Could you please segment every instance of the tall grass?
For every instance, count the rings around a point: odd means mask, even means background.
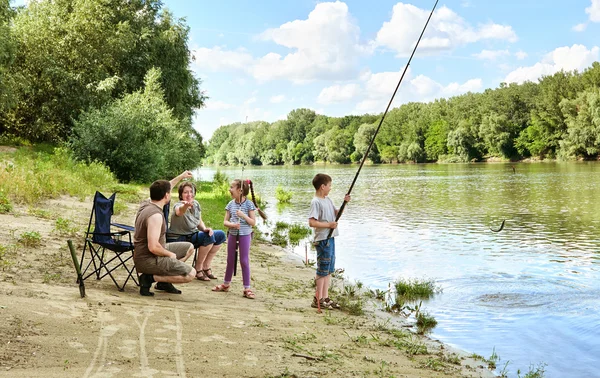
[[[0,191],[14,202],[19,203],[34,204],[44,199],[55,198],[61,195],[69,195],[81,198],[92,195],[96,190],[103,191],[113,191],[118,190],[130,193],[139,191],[138,187],[119,184],[107,167],[99,163],[93,163],[87,164],[76,161],[67,148],[56,148],[46,145],[40,145],[35,148],[21,147],[14,153],[0,154]]]
[[[202,219],[206,226],[216,229],[220,229],[225,230],[223,224],[225,213],[225,208],[227,204],[231,199],[228,190],[228,183],[225,181],[217,181],[213,182],[196,182],[197,191],[196,192],[196,199],[200,204],[202,212]],[[175,194],[173,198],[177,198]]]

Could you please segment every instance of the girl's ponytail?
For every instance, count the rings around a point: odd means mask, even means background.
[[[255,200],[255,196],[252,181],[250,179],[246,180],[249,186],[251,194],[252,200],[260,216],[265,220],[267,219],[267,217],[265,213],[259,208]]]

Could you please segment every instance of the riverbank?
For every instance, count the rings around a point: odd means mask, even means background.
[[[85,281],[87,298],[80,298],[66,240],[72,238],[81,252],[82,232],[88,225],[91,200],[63,196],[57,199],[42,201],[34,207],[15,205],[9,214],[0,214],[0,243],[2,250],[0,278],[4,284],[0,289],[0,376],[21,377],[104,376],[167,376],[294,377],[387,376],[426,377],[449,376],[493,376],[480,362],[455,354],[442,344],[414,334],[406,328],[374,315],[373,307],[365,306],[366,315],[354,316],[338,311],[327,311],[319,315],[311,306],[313,270],[288,257],[282,249],[264,244],[254,245],[251,252],[253,284],[258,297],[253,301],[242,297],[241,277],[235,277],[230,293],[214,293],[209,289],[216,281],[208,283],[197,281],[181,286],[182,295],[158,293],[152,298],[141,297],[133,284],[128,284],[124,292],[119,292],[109,279]],[[137,205],[136,201],[120,205],[120,212],[113,220],[131,224]],[[216,257],[213,270],[221,278],[226,256],[222,250]],[[68,226],[59,226],[58,218],[69,220]]]

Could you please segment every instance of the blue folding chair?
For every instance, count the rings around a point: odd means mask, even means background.
[[[101,192],[96,192],[85,238],[84,247],[80,263],[83,281],[92,276],[99,280],[108,275],[116,285],[119,291],[123,291],[126,284],[131,279],[139,286],[135,267],[132,260],[134,247],[132,237],[133,227],[115,223],[111,223],[116,193],[107,198]],[[115,271],[120,267],[124,268],[126,276],[122,284],[118,284]],[[83,267],[87,249],[90,257],[85,268]],[[111,231],[111,226],[122,229],[115,232]],[[92,219],[94,219],[94,226],[92,230]]]

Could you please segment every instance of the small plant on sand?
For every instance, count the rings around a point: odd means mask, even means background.
[[[417,321],[416,323],[418,328],[417,333],[422,334],[424,334],[430,332],[437,324],[437,322],[433,316],[432,316],[427,313],[419,312],[416,316]]]
[[[537,366],[531,365],[529,368],[528,372],[522,377],[521,377],[521,373],[519,369],[517,372],[518,376],[518,378],[540,378],[544,378],[545,368],[547,366],[545,363],[541,363]]]
[[[275,196],[279,204],[289,203],[291,200],[292,196],[292,192],[290,191],[285,190],[281,185],[278,185],[275,192]]]
[[[29,247],[36,247],[41,245],[41,236],[39,232],[35,231],[28,231],[30,232],[25,232],[21,234],[20,238],[18,239],[19,243]]]
[[[5,214],[5,213],[9,213],[13,208],[11,203],[3,191],[0,191],[0,213]]]
[[[56,219],[55,224],[55,230],[60,234],[64,236],[65,235],[71,235],[75,233],[77,228],[73,227],[72,222],[68,219],[62,218],[60,217]]]
[[[30,214],[34,215],[36,217],[44,219],[50,219],[52,218],[52,214],[49,210],[33,208],[31,208],[28,210]]]

